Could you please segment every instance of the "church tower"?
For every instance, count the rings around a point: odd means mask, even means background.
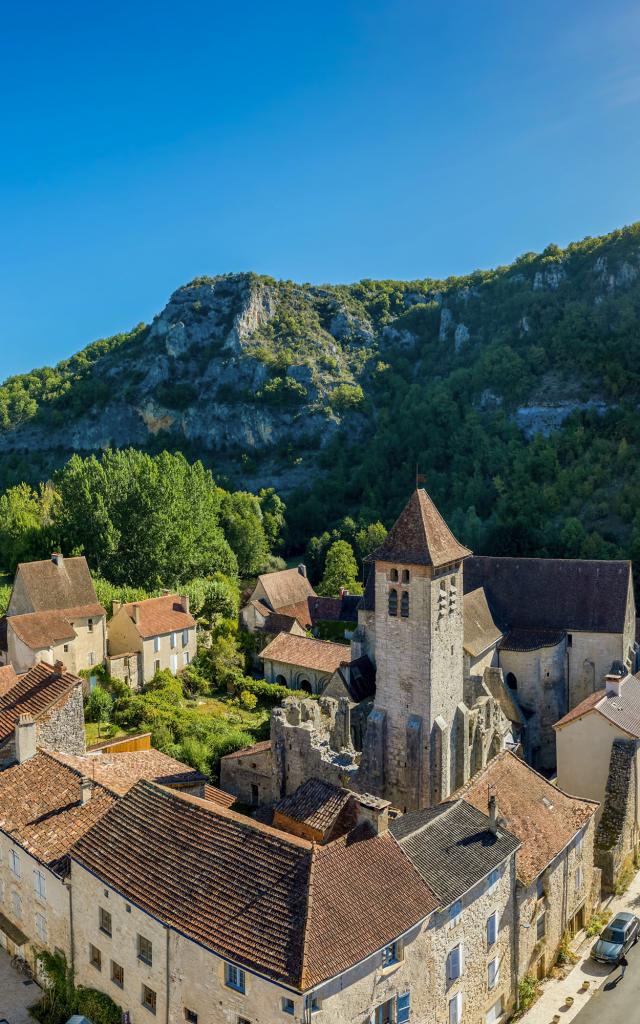
[[[362,763],[365,784],[402,809],[412,810],[437,803],[448,796],[455,784],[456,758],[455,727],[456,709],[463,700],[463,559],[472,553],[456,540],[424,488],[415,491],[382,545],[369,558],[375,583],[375,634],[376,692],[374,708],[368,719]]]

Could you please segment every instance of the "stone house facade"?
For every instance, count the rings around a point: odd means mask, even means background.
[[[42,663],[27,671],[4,696],[0,696],[0,767],[19,759],[17,739],[20,731],[17,727],[20,721],[29,722],[29,728],[22,731],[30,733],[29,744],[33,751],[37,748],[62,751],[75,754],[85,753],[85,742],[82,681],[59,663],[55,666]]]
[[[188,596],[166,594],[161,597],[123,604],[113,602],[113,615],[108,624],[108,652],[110,668],[134,688],[150,681],[158,670],[167,670],[176,675],[192,661],[197,652],[196,623],[190,612]]]

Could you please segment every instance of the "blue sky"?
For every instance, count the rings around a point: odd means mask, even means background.
[[[640,218],[640,4],[619,0],[539,0],[535,3],[395,0],[208,3],[36,3],[4,5],[0,52],[0,378],[63,358],[91,341],[149,319],[165,304],[171,291],[194,276],[247,269],[302,281],[351,281],[366,277],[439,277],[508,262],[521,252],[609,231]]]

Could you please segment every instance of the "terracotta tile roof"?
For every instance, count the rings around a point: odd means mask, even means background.
[[[509,751],[502,751],[457,794],[486,815],[488,809],[489,791],[496,796],[498,819],[522,844],[516,858],[518,878],[528,886],[564,849],[597,811],[599,803],[571,796],[558,789]]]
[[[281,633],[268,644],[259,655],[261,659],[275,661],[333,674],[341,665],[350,661],[350,648],[346,645],[339,644],[286,633]]]
[[[628,675],[619,682],[619,693],[607,692],[606,688],[601,688],[589,696],[555,724],[554,728],[561,727],[589,712],[594,711],[606,718],[612,723],[635,738],[640,738],[640,678],[636,675]]]
[[[249,756],[263,752],[271,749],[271,740],[266,740],[264,741],[260,741],[248,747],[229,753],[223,757],[232,758]]]
[[[316,778],[310,778],[293,793],[276,803],[274,810],[286,817],[324,833],[330,828],[353,796],[351,792]]]
[[[494,620],[505,632],[511,628],[567,630],[620,633],[624,627],[627,599],[631,576],[631,563],[626,561],[586,560],[474,556],[466,560],[464,567],[464,588],[466,593],[483,586]]]
[[[66,858],[72,846],[114,804],[116,797],[101,786],[94,786],[90,800],[84,806],[80,802],[80,773],[62,764],[60,760],[40,750],[34,757],[22,763],[11,766],[0,773],[0,829],[37,859],[59,873],[66,874]]]
[[[73,755],[57,752],[53,755],[63,763],[120,795],[124,794],[141,778],[169,786],[192,786],[205,781],[205,776],[195,769],[168,756],[155,748],[145,750],[111,753],[94,752],[83,755]]]
[[[295,618],[303,628],[308,629],[311,627],[312,623],[308,600],[305,599],[296,603],[284,606],[278,609],[279,614]]]
[[[472,553],[457,541],[426,491],[420,487],[414,491],[406,506],[380,546],[368,557],[367,561],[387,561],[418,565],[428,565],[436,568],[465,558]]]
[[[58,612],[37,612],[11,616],[8,621],[8,628],[29,648],[35,651],[46,650],[61,643],[75,639],[77,635],[67,618]]]
[[[263,588],[268,601],[274,611],[281,611],[284,607],[297,604],[306,601],[308,597],[314,597],[315,593],[307,577],[302,575],[297,568],[293,568],[260,575],[257,579]]]
[[[53,666],[45,662],[41,662],[27,671],[7,693],[0,697],[0,742],[8,738],[14,730],[19,715],[26,714],[36,719],[49,710],[75,688],[82,685],[80,678],[65,670],[58,676]]]
[[[236,802],[236,797],[208,783],[204,784],[204,799],[226,808],[230,807]]]
[[[19,678],[12,665],[8,665],[0,667],[0,697],[4,696],[16,683]]]
[[[227,960],[248,966],[269,977],[304,990],[356,964],[426,917],[438,903],[390,835],[374,836],[367,826],[327,846],[314,848],[311,843],[276,830],[201,799],[185,796],[141,780],[77,844],[71,856],[133,903]]]
[[[125,604],[122,606],[134,622],[139,633],[144,639],[171,632],[178,632],[184,629],[195,627],[196,623],[192,615],[183,609],[180,596],[175,595],[163,595],[163,596]],[[134,617],[134,607],[138,608],[138,622]]]
[[[83,556],[63,558],[58,565],[52,559],[21,563],[17,566],[16,581],[20,580],[34,611],[60,611],[88,607],[99,608],[104,613],[99,604],[86,560]]]
[[[501,650],[525,652],[538,650],[547,647],[554,647],[563,641],[567,632],[563,630],[512,628],[501,641],[499,646]]]
[[[432,890],[445,906],[456,900],[512,855],[520,846],[519,840],[504,828],[498,828],[495,836],[489,829],[489,817],[466,801],[460,799],[443,803],[434,807],[403,815],[391,822],[390,830],[405,852]]]
[[[485,651],[502,637],[502,633],[495,624],[492,617],[482,587],[464,595],[463,609],[464,613],[464,636],[463,645],[465,650],[472,657],[477,657]]]

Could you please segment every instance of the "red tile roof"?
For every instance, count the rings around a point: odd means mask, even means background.
[[[471,554],[470,550],[458,542],[437,509],[432,500],[424,489],[420,488],[414,491],[408,502],[382,544],[368,557],[367,561],[384,561],[418,565],[427,565],[437,568],[449,563],[457,562]]]
[[[349,646],[310,638],[287,633],[281,633],[263,649],[259,656],[263,660],[269,660],[333,674],[341,665],[350,662],[351,658]]]
[[[141,778],[169,786],[192,786],[205,781],[205,776],[195,769],[168,756],[155,748],[144,750],[111,753],[94,752],[83,755],[74,755],[58,752],[53,755],[63,763],[122,796]]]
[[[0,697],[7,693],[15,684],[18,680],[18,677],[12,665],[8,665],[0,667]]]
[[[488,813],[489,793],[496,795],[498,819],[510,833],[518,838],[522,845],[516,856],[517,874],[522,883],[528,886],[568,844],[597,811],[599,803],[571,796],[554,786],[511,752],[503,751],[495,757],[457,793],[484,814]]]
[[[572,721],[577,719],[594,709],[606,693],[603,687],[589,695],[558,721],[554,725],[554,729],[567,724]]]
[[[590,695],[580,704],[555,724],[554,728],[562,727],[571,721],[582,716],[590,711],[594,711],[633,737],[640,738],[640,678],[636,675],[628,675],[619,681],[617,694],[614,690],[602,688]]]
[[[330,845],[319,848],[304,840],[283,833],[201,799],[186,796],[141,780],[76,845],[71,857],[139,907],[226,959],[249,967],[303,991],[355,965],[426,918],[437,907],[437,901],[390,834],[374,835],[368,824]]]
[[[52,666],[45,662],[41,662],[27,671],[9,691],[0,697],[0,742],[8,738],[14,730],[18,717],[22,714],[30,715],[35,719],[48,711],[77,687],[82,685],[81,679],[64,669],[59,675]]]
[[[36,651],[46,650],[61,643],[75,639],[77,635],[65,615],[55,611],[46,611],[10,616],[8,620],[8,627],[30,649]]]
[[[293,568],[260,575],[257,580],[262,586],[268,601],[274,611],[282,611],[284,607],[306,603],[308,596],[315,597],[315,592],[307,577],[299,572],[297,568]]]
[[[183,608],[181,598],[176,595],[163,595],[163,596],[125,604],[122,606],[127,612],[134,623],[140,635],[144,638],[148,638],[189,628],[195,627],[196,623],[192,615]],[[134,617],[134,608],[138,609],[138,622]]]
[[[285,817],[323,833],[332,826],[345,807],[354,797],[353,793],[316,778],[310,778],[291,794],[281,799],[275,806],[274,811]]]
[[[260,741],[250,746],[228,754],[223,757],[231,758],[242,757],[260,753],[271,749],[271,740],[266,740],[264,741]]]
[[[231,807],[236,800],[236,797],[208,783],[204,784],[204,799],[227,808]]]

